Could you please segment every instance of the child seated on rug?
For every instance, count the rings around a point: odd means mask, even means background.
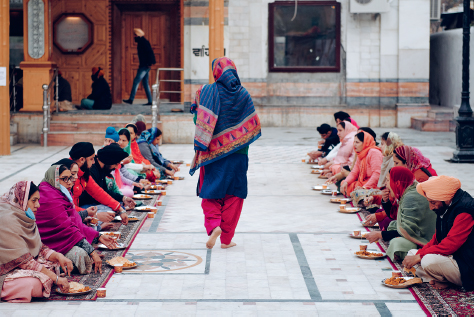
[[[437,214],[436,231],[431,240],[422,249],[410,251],[403,262],[404,266],[409,269],[415,265],[420,264],[416,271],[416,275],[422,278],[424,282],[429,282],[435,289],[443,289],[448,287],[450,283],[458,286],[462,286],[465,291],[474,291],[474,235],[473,231],[474,223],[474,199],[466,192],[461,189],[461,183],[457,178],[446,176],[433,177],[422,183],[418,184],[416,188],[419,194],[425,197],[429,203],[429,208]]]
[[[409,250],[424,246],[431,238],[435,231],[435,225],[436,217],[435,213],[430,211],[428,202],[416,190],[417,183],[413,174],[406,167],[393,167],[390,171],[389,176],[389,180],[386,185],[393,199],[399,202],[399,204],[396,220],[391,222],[386,231],[375,231],[368,233],[366,237],[370,243],[377,242],[380,238],[391,243],[386,253],[392,261],[404,259]]]

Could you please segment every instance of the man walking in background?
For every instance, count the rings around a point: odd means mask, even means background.
[[[152,97],[149,84],[149,73],[152,65],[156,64],[154,53],[150,44],[148,40],[143,36],[145,35],[144,31],[138,28],[134,28],[135,38],[135,42],[137,42],[137,48],[139,60],[139,67],[137,71],[137,74],[134,80],[129,100],[123,100],[124,103],[132,104],[139,84],[142,82],[144,88],[147,96],[148,102],[145,106],[152,105]]]

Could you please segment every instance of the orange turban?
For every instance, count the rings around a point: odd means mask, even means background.
[[[461,186],[460,180],[453,177],[445,176],[444,175],[440,176],[430,177],[427,181],[418,184],[416,188],[418,193],[423,196],[431,200],[438,201],[443,201],[445,202],[451,200]]]

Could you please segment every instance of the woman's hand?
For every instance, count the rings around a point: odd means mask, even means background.
[[[321,158],[320,160],[319,158],[318,164],[321,165],[326,165],[328,162],[329,161],[325,158]]]
[[[132,156],[128,156],[128,157],[124,159],[121,163],[123,165],[124,165],[128,164],[132,162],[133,158]]]
[[[139,188],[142,189],[144,188],[144,185],[141,183],[136,183],[134,182],[133,184],[134,186]]]
[[[91,253],[91,256],[94,263],[95,269],[94,267],[94,272],[97,273],[97,272],[102,273],[102,260],[99,255],[98,255],[96,251],[95,251]]]
[[[126,196],[123,196],[123,202],[126,207],[134,208],[136,205],[135,201],[131,198]]]
[[[114,215],[112,213],[106,212],[100,212],[102,213],[97,213],[97,215],[96,217],[100,220],[98,221],[105,222],[109,222],[113,220],[114,219]]]
[[[348,183],[345,181],[344,180],[341,184],[340,188],[340,192],[344,194],[345,194],[348,186]]]
[[[377,222],[376,215],[374,214],[370,215],[366,218],[366,219],[365,223],[369,225],[373,225]]]
[[[99,240],[100,243],[104,244],[107,248],[112,249],[113,249],[118,246],[115,238],[111,236],[105,235],[100,235]]]
[[[173,171],[177,172],[179,168],[175,165],[171,163],[169,163],[168,166],[169,169],[170,167]]]
[[[58,282],[54,281],[56,284],[61,290],[62,291],[68,291],[69,289],[69,283],[67,279],[68,278],[60,277],[59,277],[57,281]]]
[[[101,228],[101,230],[105,230],[109,229],[113,227],[113,224],[109,222],[105,222],[107,223],[102,223]]]
[[[56,253],[52,253],[55,255],[55,259],[60,265],[64,273],[70,276],[71,273],[73,269],[73,264],[71,260],[67,258],[62,254],[58,252],[54,252]]]
[[[333,176],[329,178],[326,183],[329,184],[334,184],[338,181],[337,180],[336,176]]]
[[[86,209],[88,213],[88,216],[93,217],[95,217],[96,214],[98,209],[97,210],[97,206],[92,206]]]
[[[141,179],[140,178],[139,183],[145,185],[149,185],[152,183],[146,179]]]
[[[155,177],[158,179],[160,179],[161,175],[160,171],[159,171],[155,169],[153,172]]]
[[[366,197],[364,200],[364,206],[367,207],[371,205],[372,205],[374,198],[373,196],[368,196],[370,197]],[[374,216],[375,218],[375,215],[371,215],[370,217]]]
[[[165,173],[170,176],[174,176],[175,172],[174,170],[167,170],[166,168]]]
[[[382,200],[386,202],[389,200],[390,192],[391,191],[387,188],[386,188],[382,190]]]
[[[382,238],[381,232],[377,231],[375,232],[371,232],[366,235],[366,239],[371,243],[377,242],[379,239],[383,239]]]

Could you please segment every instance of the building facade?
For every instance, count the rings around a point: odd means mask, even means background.
[[[379,13],[351,13],[351,5],[362,0],[316,1],[299,1],[295,9],[295,1],[241,0],[225,0],[224,39],[225,54],[235,62],[242,84],[251,94],[263,124],[267,126],[314,126],[333,120],[332,113],[343,110],[351,114],[361,125],[375,127],[409,127],[411,116],[424,115],[429,107],[430,0],[388,0],[388,9]],[[200,86],[209,82],[209,21],[208,0],[23,0],[24,38],[24,58],[19,67],[24,68],[23,111],[30,112],[41,111],[41,86],[51,74],[54,67],[58,67],[71,85],[73,103],[78,103],[90,93],[92,66],[101,67],[111,87],[114,104],[127,99],[138,64],[136,45],[133,40],[133,28],[142,28],[153,47],[157,61],[150,74],[151,84],[155,82],[157,68],[167,67],[185,68],[183,73],[163,73],[164,78],[177,80],[182,79],[183,83],[164,83],[160,90],[183,90],[182,96],[162,93],[161,98],[182,102],[187,109],[194,98],[194,93]],[[37,34],[39,11],[44,19],[41,29],[42,35]],[[141,86],[136,98],[145,98],[144,92]],[[43,40],[42,48],[32,47]],[[17,7],[20,0],[12,0]]]

